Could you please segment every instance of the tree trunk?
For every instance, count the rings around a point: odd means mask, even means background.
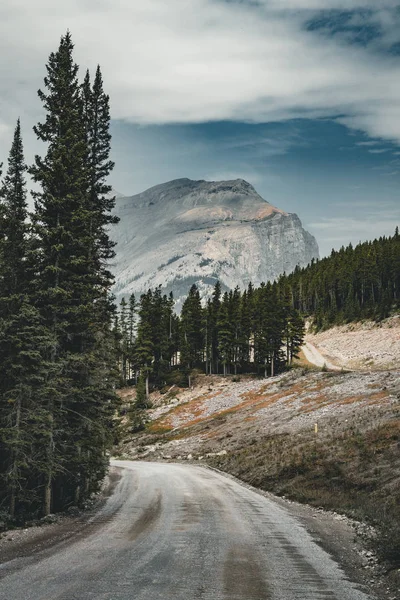
[[[48,471],[48,474],[44,492],[44,504],[43,511],[45,517],[51,513],[51,502],[52,496],[51,491],[52,477],[52,473]]]
[[[75,504],[79,504],[79,502],[81,498],[81,491],[82,473],[80,470],[78,473],[77,481],[78,479],[77,484],[75,490],[74,498]],[[79,464],[82,465],[82,461],[81,457],[82,453],[82,449],[80,444],[78,444],[77,449],[77,455],[79,459]]]
[[[52,494],[52,486],[54,467],[54,404],[52,399],[49,399],[48,403],[49,421],[49,440],[46,453],[47,459],[46,481],[44,491],[44,504],[43,508],[44,516],[51,514]],[[60,256],[58,251],[56,256],[55,265],[55,275],[54,288],[58,288],[60,283],[59,278],[59,264]],[[53,332],[57,342],[57,331],[58,321],[56,312],[53,308],[52,322]],[[57,358],[57,351],[56,346],[53,346],[51,353],[51,363],[55,365]],[[57,213],[56,221],[57,223],[57,227],[60,227],[60,213]]]
[[[20,432],[21,410],[21,398],[19,394],[17,402],[16,415],[15,425],[16,431],[16,446],[13,451],[12,468],[12,483],[11,487],[10,510],[10,515],[12,519],[15,515],[16,497],[17,484],[16,486],[17,470],[18,472],[17,462],[19,458],[19,446]]]

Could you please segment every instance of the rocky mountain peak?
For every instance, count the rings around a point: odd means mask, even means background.
[[[220,280],[224,288],[246,287],[251,280],[257,286],[263,281],[272,280],[285,271],[290,272],[298,265],[303,266],[318,256],[318,247],[314,237],[304,230],[297,215],[288,213],[274,206],[262,198],[250,183],[242,179],[226,181],[195,181],[185,178],[157,185],[137,195],[117,199],[116,212],[121,219],[116,229],[117,252],[115,268],[116,281],[115,292],[119,297],[142,293],[150,287],[161,285],[166,292],[173,291],[176,298],[183,297],[192,283],[197,283],[205,296],[216,281]]]

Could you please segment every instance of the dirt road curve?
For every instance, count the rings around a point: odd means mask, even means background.
[[[342,367],[335,365],[325,357],[321,353],[314,345],[309,342],[307,342],[302,346],[302,350],[306,358],[310,363],[315,365],[319,367],[323,367],[325,365],[327,369],[340,371]]]
[[[346,579],[338,566],[312,539],[302,526],[274,502],[213,471],[190,465],[114,461],[122,475],[114,493],[95,520],[79,535],[52,548],[51,552],[44,552],[0,565],[0,599],[5,600],[219,600],[369,600],[367,596]]]

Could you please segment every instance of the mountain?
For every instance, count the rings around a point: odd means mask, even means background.
[[[223,288],[246,287],[250,281],[256,285],[276,278],[284,272],[289,273],[298,265],[304,266],[319,255],[318,245],[314,237],[303,229],[301,222],[296,214],[289,214],[265,201],[248,182],[241,180],[211,182],[180,179],[152,187],[140,194],[130,197],[117,197],[115,212],[121,219],[114,231],[114,238],[117,243],[114,270],[116,278],[114,293],[119,297],[139,294],[160,284],[165,291],[173,291],[176,299],[186,295],[191,284],[197,283],[203,295],[207,294],[216,281],[220,280]]]

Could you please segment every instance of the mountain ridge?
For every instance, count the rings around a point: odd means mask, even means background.
[[[184,297],[192,283],[197,283],[203,296],[207,296],[215,281],[220,280],[224,289],[247,286],[250,281],[256,285],[264,281],[276,279],[281,273],[293,270],[296,265],[304,266],[319,255],[318,246],[314,237],[303,229],[301,222],[296,214],[286,212],[263,199],[251,184],[241,179],[222,181],[193,180],[182,178],[154,186],[137,195],[117,198],[115,212],[121,219],[113,235],[117,243],[115,269],[116,282],[114,291],[118,297],[142,293],[150,287],[160,286],[167,292],[172,291],[178,299]]]

